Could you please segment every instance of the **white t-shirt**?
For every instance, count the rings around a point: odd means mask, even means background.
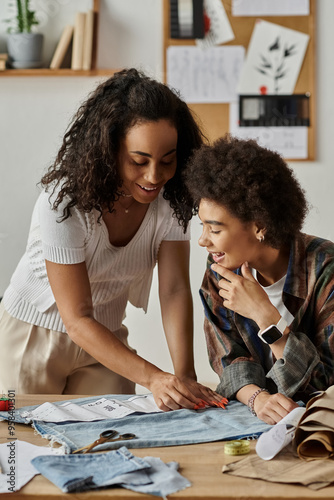
[[[43,191],[38,198],[34,208],[26,251],[18,265],[3,298],[3,303],[9,314],[23,321],[50,329],[67,332],[59,314],[46,272],[45,259],[59,264],[71,264],[86,262],[91,288],[95,319],[114,332],[119,329],[125,316],[126,305],[129,300],[134,306],[143,308],[146,313],[154,268],[156,262],[160,245],[163,240],[182,241],[190,239],[189,230],[185,235],[167,201],[163,199],[162,193],[150,205],[141,225],[133,239],[124,247],[116,247],[110,244],[108,231],[102,217],[98,223],[99,211],[93,210],[86,214],[75,207],[71,209],[71,216],[61,223],[57,221],[63,212],[63,207],[69,201],[65,199],[56,211],[52,210],[49,198],[50,194]]]

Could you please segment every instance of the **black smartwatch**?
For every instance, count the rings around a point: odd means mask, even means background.
[[[282,316],[277,324],[278,325],[271,325],[262,331],[258,331],[258,335],[264,343],[268,344],[272,344],[279,340],[279,339],[283,337],[283,334],[287,326],[287,322],[286,321]]]

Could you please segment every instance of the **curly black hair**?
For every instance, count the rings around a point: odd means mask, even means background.
[[[184,173],[184,180],[193,200],[193,214],[198,213],[199,204],[201,199],[208,199],[222,205],[234,216],[243,222],[255,222],[262,228],[266,229],[265,242],[270,246],[277,248],[289,243],[301,230],[308,208],[304,192],[292,171],[278,153],[262,147],[254,140],[241,140],[228,134],[215,141],[213,145],[204,145],[193,154]]]
[[[117,159],[121,141],[132,126],[145,121],[157,121],[163,119],[170,121],[177,130],[178,135],[177,150],[177,169],[174,177],[165,184],[163,196],[169,203],[180,224],[186,230],[192,211],[191,199],[182,180],[182,173],[192,152],[202,144],[205,138],[200,128],[186,103],[182,101],[176,91],[172,90],[166,85],[148,77],[143,72],[130,68],[117,72],[110,78],[96,88],[79,108],[66,132],[60,149],[55,160],[41,180],[41,184],[46,190],[52,185],[53,191],[59,185],[60,189],[53,205],[55,210],[67,195],[70,200],[64,209],[62,221],[70,216],[70,210],[74,205],[86,212],[96,209],[102,214],[102,207],[107,206],[111,212],[115,203],[121,194],[122,180],[118,174]]]

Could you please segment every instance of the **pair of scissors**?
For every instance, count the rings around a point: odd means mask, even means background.
[[[102,444],[106,442],[110,442],[135,439],[137,436],[131,433],[120,434],[115,430],[106,430],[101,433],[99,438],[89,445],[87,445],[72,452],[73,454],[82,452],[84,454],[89,452],[98,445]]]

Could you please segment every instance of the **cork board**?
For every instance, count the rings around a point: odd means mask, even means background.
[[[315,144],[315,56],[315,32],[316,0],[310,0],[310,12],[308,16],[269,16],[261,16],[261,19],[295,30],[308,34],[310,38],[298,79],[294,91],[295,94],[300,94],[309,93],[310,97],[309,105],[310,107],[310,125],[308,128],[308,155],[305,161],[314,161],[316,157]],[[229,103],[197,103],[189,105],[196,115],[203,127],[205,134],[211,142],[229,132]],[[223,45],[242,45],[247,49],[257,17],[236,17],[231,14],[232,5],[232,0],[221,0],[234,32],[235,39]],[[167,77],[166,66],[166,51],[169,46],[182,45],[195,45],[195,41],[191,39],[170,39],[170,24],[169,0],[163,0],[163,49],[165,82]]]

